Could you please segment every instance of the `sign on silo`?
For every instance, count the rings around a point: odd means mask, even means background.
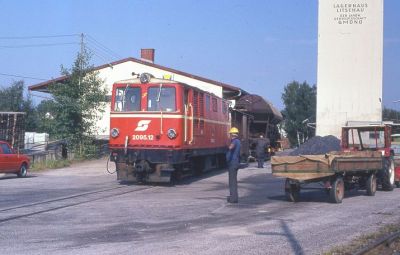
[[[318,62],[317,85],[317,135],[323,136],[329,135],[341,136],[341,126],[346,125],[347,121],[381,121],[382,117],[382,66],[383,44],[383,0],[319,0],[318,29]]]

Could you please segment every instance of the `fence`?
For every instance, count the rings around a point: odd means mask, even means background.
[[[24,135],[25,131],[24,120],[25,112],[0,112],[0,139],[9,143],[13,148],[18,149],[24,149]]]

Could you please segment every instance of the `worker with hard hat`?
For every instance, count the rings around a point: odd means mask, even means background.
[[[230,196],[227,197],[227,202],[232,203],[237,203],[238,201],[237,178],[237,172],[239,168],[240,164],[240,150],[241,144],[239,138],[239,131],[236,127],[232,127],[229,132],[231,139],[230,146],[229,144],[227,155],[226,153],[226,158],[228,165],[229,184]]]

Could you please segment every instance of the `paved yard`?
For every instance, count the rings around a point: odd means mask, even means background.
[[[375,197],[367,197],[363,191],[348,192],[342,204],[329,204],[324,192],[313,189],[302,192],[301,202],[295,203],[286,202],[283,191],[283,179],[271,177],[269,163],[265,169],[257,169],[252,166],[239,172],[239,204],[230,205],[226,203],[226,196],[228,192],[226,171],[215,171],[199,178],[189,178],[179,185],[169,186],[124,185],[117,182],[115,175],[110,175],[105,171],[106,160],[96,160],[77,164],[68,168],[37,173],[31,173],[29,178],[19,179],[12,175],[0,175],[0,243],[2,254],[241,254],[318,254],[339,244],[343,244],[362,234],[373,231],[384,224],[399,220],[400,196],[400,188],[390,192],[378,191]]]

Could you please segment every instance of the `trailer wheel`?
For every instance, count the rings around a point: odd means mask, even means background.
[[[337,177],[333,182],[330,191],[330,199],[332,203],[341,203],[343,199],[344,195],[344,182],[342,177]]]
[[[299,200],[300,192],[300,184],[296,182],[296,183],[291,182],[289,178],[287,178],[285,182],[285,194],[288,201],[292,202],[296,202]]]
[[[382,177],[382,189],[386,191],[392,191],[394,188],[395,182],[395,178],[394,163],[392,157],[389,158],[385,159],[384,160],[384,167]]]
[[[375,174],[370,174],[366,182],[366,187],[367,195],[370,196],[374,196],[376,191],[377,183]]]

